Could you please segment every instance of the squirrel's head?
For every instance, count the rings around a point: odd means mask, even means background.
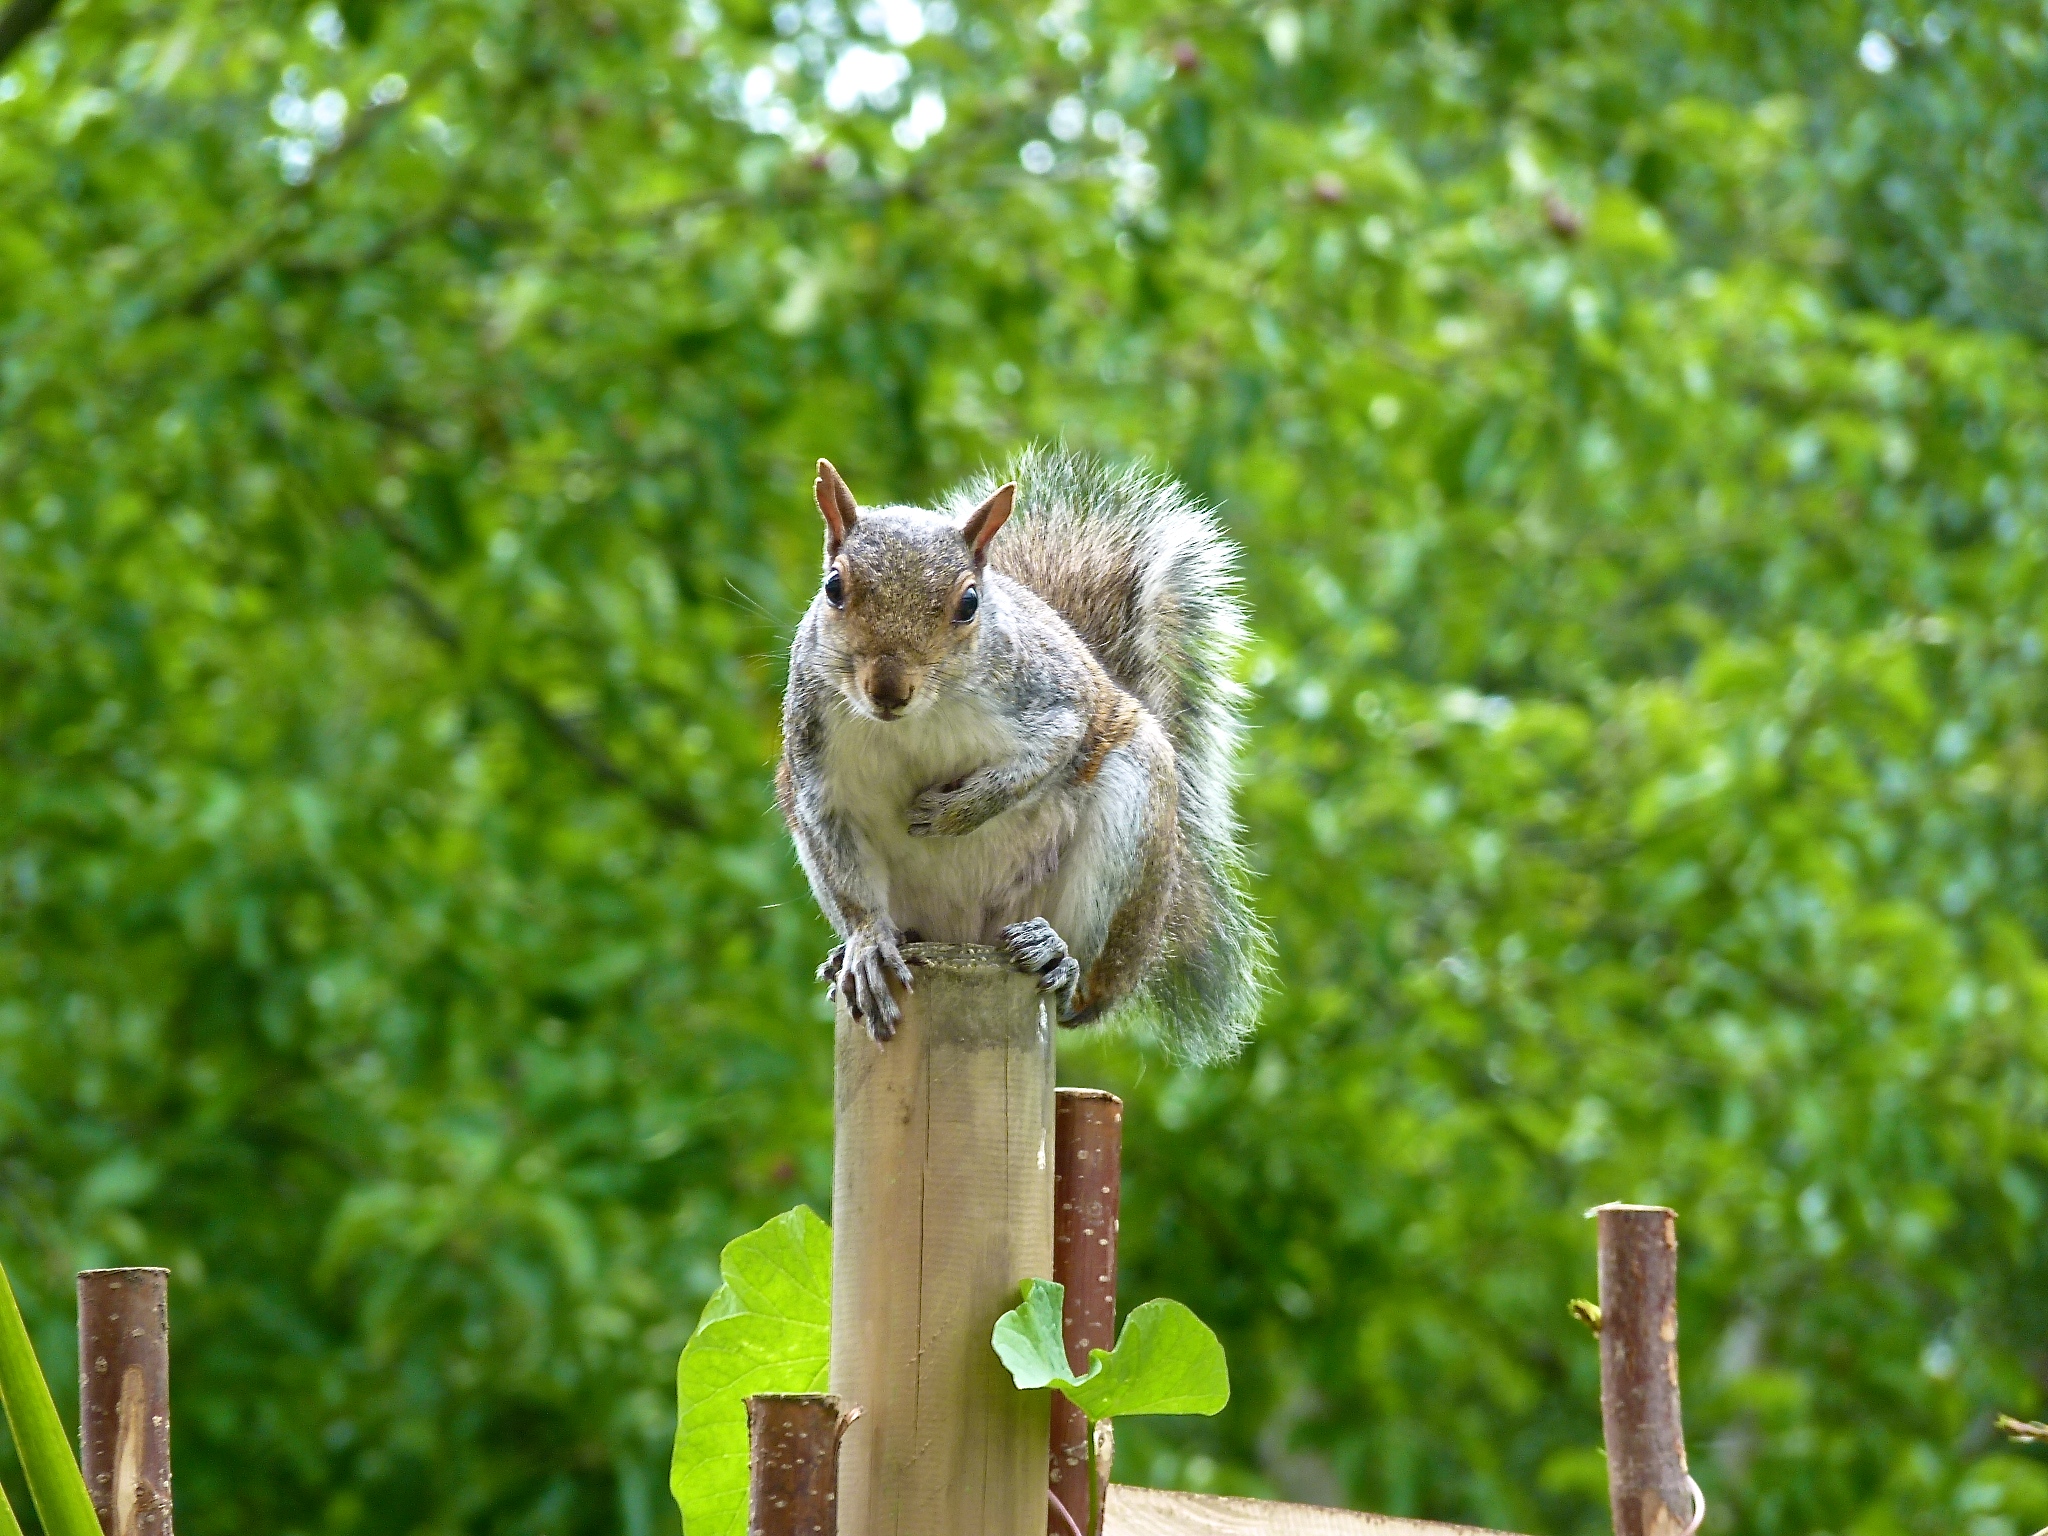
[[[855,709],[876,720],[896,720],[936,695],[974,647],[981,625],[982,587],[988,545],[1011,511],[1016,487],[1005,483],[962,522],[941,514],[907,507],[859,508],[841,475],[821,458],[814,492],[827,528],[824,581],[813,608],[838,687]]]

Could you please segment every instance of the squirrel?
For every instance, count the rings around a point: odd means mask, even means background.
[[[1208,513],[1173,481],[1042,447],[1025,452],[1004,484],[986,476],[957,490],[935,511],[897,505],[862,507],[829,461],[819,459],[814,493],[826,526],[824,580],[793,636],[777,797],[817,901],[842,940],[818,970],[879,1045],[893,1036],[914,977],[899,946],[914,941],[992,944],[1054,996],[1062,1025],[1086,1025],[1131,1004],[1148,1005],[1178,1053],[1200,1062],[1231,1056],[1252,1029],[1268,943],[1244,891],[1244,864],[1232,802],[1243,692],[1227,671],[1246,634],[1233,549]]]

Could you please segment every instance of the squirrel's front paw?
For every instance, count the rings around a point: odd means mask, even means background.
[[[957,836],[972,831],[988,820],[994,812],[983,796],[976,794],[976,778],[971,777],[928,787],[915,796],[910,807],[908,830],[912,836]]]
[[[825,983],[828,994],[835,989],[839,980],[846,946],[842,943],[833,947],[815,972],[815,978]]]
[[[861,1021],[878,1045],[893,1037],[902,1012],[891,990],[892,981],[900,984],[906,996],[912,989],[911,970],[897,947],[896,938],[884,928],[856,931],[840,948],[837,987],[855,1018]]]
[[[1000,933],[1001,944],[1011,965],[1016,969],[1037,977],[1041,989],[1057,994],[1060,1014],[1063,1018],[1071,1012],[1080,977],[1080,966],[1072,957],[1065,942],[1044,918],[1036,918],[1006,926]]]

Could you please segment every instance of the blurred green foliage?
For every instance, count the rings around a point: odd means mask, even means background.
[[[206,1532],[669,1533],[670,1379],[727,1237],[828,1188],[829,1027],[808,975],[826,942],[769,805],[781,647],[817,573],[809,463],[828,452],[867,499],[918,498],[1037,435],[1168,466],[1217,503],[1247,551],[1258,703],[1245,805],[1282,965],[1261,1037],[1233,1068],[1195,1074],[1128,1039],[1068,1040],[1066,1074],[1128,1095],[1125,1293],[1189,1302],[1224,1336],[1237,1392],[1217,1420],[1130,1425],[1123,1476],[1452,1517],[1559,1536],[1605,1530],[1594,1349],[1563,1304],[1591,1287],[1593,1202],[1660,1199],[1681,1209],[1684,1382],[1695,1469],[1722,1528],[1772,1536],[2017,1536],[2048,1521],[2048,1473],[1989,1424],[2048,1408],[2048,674],[2048,16],[2023,3],[1408,0],[1228,3],[666,0],[77,0],[0,68],[0,1190],[6,1245],[53,1379],[68,1377],[70,1270],[145,1260],[173,1266],[181,1526]]]

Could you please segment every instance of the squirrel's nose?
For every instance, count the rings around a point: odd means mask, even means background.
[[[901,712],[909,703],[916,689],[907,668],[889,659],[884,659],[871,666],[867,680],[867,694],[876,711],[886,718]]]
[[[914,689],[905,679],[878,679],[871,687],[870,698],[878,712],[886,716],[894,715],[905,708],[913,697]]]

